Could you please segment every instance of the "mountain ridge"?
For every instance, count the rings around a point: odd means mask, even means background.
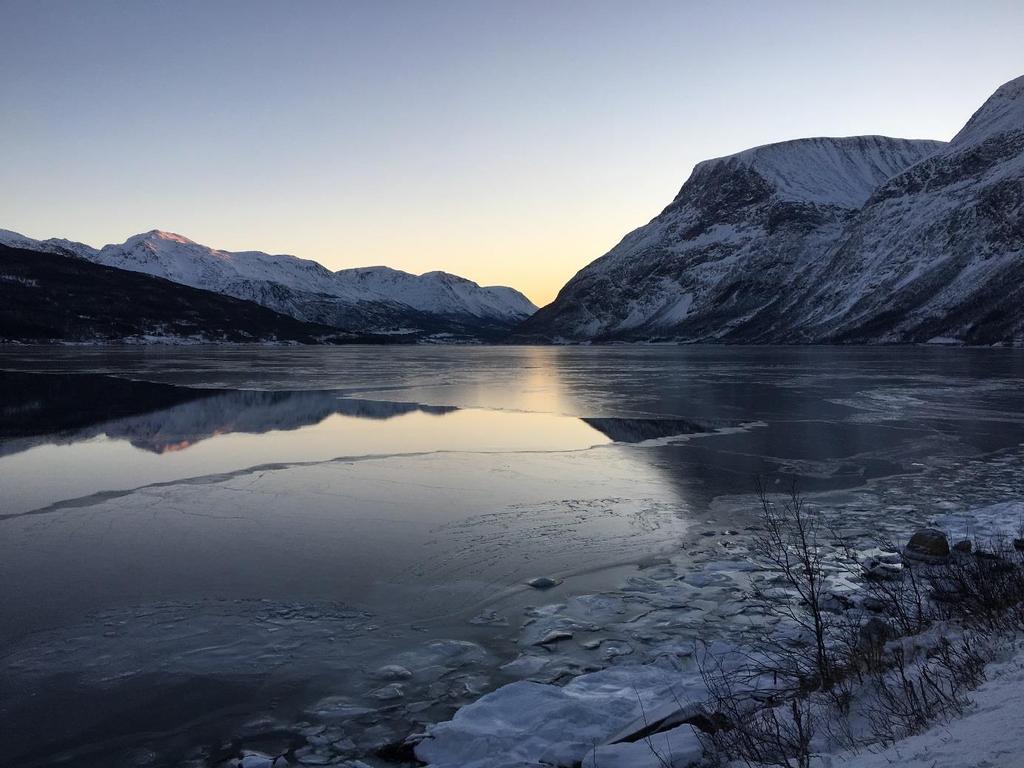
[[[846,342],[960,340],[969,343],[1015,342],[1024,337],[1024,149],[1024,80],[1022,76],[998,88],[942,150],[884,183],[874,193],[830,255],[827,273],[839,279],[839,285],[872,283],[875,295],[861,295],[853,303],[826,296],[821,288],[809,298],[819,309],[808,332]],[[829,318],[828,313],[843,315],[838,322]]]
[[[869,196],[865,174],[878,184],[894,169],[909,167],[945,145],[940,142],[905,140],[873,136],[799,139],[759,147],[699,163],[671,203],[648,224],[629,233],[613,249],[586,267],[568,282],[551,305],[544,307],[517,329],[518,334],[576,340],[630,340],[680,336],[696,341],[763,340],[750,328],[785,324],[785,307],[778,303],[779,287],[792,284],[839,235],[860,202]],[[814,167],[810,181],[799,177],[799,169]],[[851,181],[849,168],[857,170]]]
[[[0,243],[0,342],[31,343],[256,343],[321,344],[385,342],[390,339],[304,322],[254,303],[179,284],[158,277],[110,267],[58,253],[11,247]]]
[[[770,144],[698,163],[672,202],[650,222],[626,235],[613,249],[578,272],[550,303],[516,329],[516,337],[533,341],[653,341],[751,343],[916,343],[1016,344],[1024,338],[1024,164],[1024,76],[999,87],[949,143],[875,136],[810,138]]]
[[[437,270],[418,275],[386,267],[365,267],[332,271],[317,262],[289,255],[273,255],[258,251],[225,251],[206,246],[173,232],[155,229],[132,236],[120,244],[109,244],[99,249],[73,241],[60,239],[36,240],[9,230],[0,230],[0,243],[77,257],[106,266],[138,272],[257,303],[300,320],[368,333],[484,335],[494,337],[529,316],[537,308],[519,292],[505,286],[480,286],[471,280]]]

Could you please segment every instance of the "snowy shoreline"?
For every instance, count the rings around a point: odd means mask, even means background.
[[[520,638],[521,655],[514,663],[527,679],[501,687],[459,710],[451,720],[430,726],[415,748],[417,758],[435,768],[489,768],[542,765],[659,766],[659,761],[645,742],[599,747],[629,723],[672,703],[693,704],[706,699],[706,690],[698,669],[693,644],[671,636],[686,626],[685,613],[695,610],[693,593],[717,584],[716,594],[726,602],[756,567],[737,547],[738,559],[706,562],[695,572],[676,576],[670,564],[659,565],[629,580],[621,596],[584,596],[534,610]],[[946,530],[953,541],[969,535],[982,538],[1016,531],[1024,511],[1024,502],[1012,501],[961,512],[933,515],[926,521]],[[587,620],[603,622],[610,637],[597,644],[607,650],[605,669],[577,675],[563,685],[537,681],[557,671],[556,655],[575,642],[576,631],[591,628]],[[700,743],[690,726],[685,725],[659,736],[680,766],[701,757]],[[616,625],[613,618],[625,616],[630,590],[643,587],[659,596],[656,607],[641,620],[628,619]],[[721,636],[704,638],[712,653],[727,653],[733,647],[727,627],[716,627]],[[545,643],[538,654],[537,640],[553,633],[563,633],[556,650],[550,654]],[[984,690],[996,691],[993,696],[1012,694],[1013,685],[1004,685],[997,676]],[[1018,657],[1000,666],[1019,680],[1024,662]],[[917,750],[934,759],[926,735],[914,737]],[[644,656],[635,664],[616,663],[616,658],[635,654]],[[742,625],[746,607],[734,603],[736,625]],[[838,755],[839,764],[862,765],[860,758]],[[914,526],[905,526],[903,540]],[[642,639],[654,640],[645,648]]]

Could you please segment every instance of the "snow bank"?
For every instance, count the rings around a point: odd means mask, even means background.
[[[877,752],[843,756],[829,755],[817,757],[812,764],[813,768],[890,768],[895,765],[904,768],[1019,768],[1024,765],[1024,734],[1020,720],[1024,707],[1024,647],[1010,661],[988,666],[986,671],[990,679],[971,695],[974,707],[964,717],[903,740],[890,748]]]

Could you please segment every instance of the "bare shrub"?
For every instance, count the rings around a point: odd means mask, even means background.
[[[837,619],[824,605],[827,596],[826,553],[833,549],[824,539],[827,532],[818,515],[807,508],[795,485],[780,503],[775,503],[759,482],[758,495],[764,532],[753,540],[752,551],[769,569],[779,575],[784,585],[793,594],[791,599],[756,585],[753,596],[766,611],[788,621],[809,639],[810,643],[780,641],[772,635],[763,637],[763,649],[769,657],[766,663],[774,673],[795,679],[799,689],[830,689],[837,679],[837,665],[832,652],[832,639]]]
[[[781,766],[785,768],[807,768],[810,764],[812,738],[817,724],[808,696],[786,695],[779,701],[771,694],[749,690],[745,685],[737,685],[736,671],[725,668],[720,660],[706,654],[701,663],[701,673],[710,695],[710,702],[719,721],[728,725],[713,732],[699,734],[707,752],[727,761],[740,760],[749,766]]]
[[[747,633],[745,647],[727,662],[706,652],[697,659],[714,708],[730,726],[702,736],[709,751],[723,758],[758,765],[801,768],[810,762],[810,743],[816,731],[831,742],[855,751],[870,743],[889,744],[962,714],[968,701],[967,694],[983,681],[985,665],[995,656],[993,637],[1008,637],[1024,629],[1024,528],[1013,543],[1000,539],[953,553],[945,563],[911,562],[890,542],[874,542],[886,555],[862,568],[859,552],[804,501],[794,486],[785,498],[770,497],[759,482],[762,530],[752,543],[752,552],[770,577],[752,586],[752,597],[765,614],[779,622]],[[832,576],[857,577],[858,601],[832,593]]]
[[[914,565],[902,553],[901,548],[886,540],[880,540],[875,543],[881,550],[899,554],[900,569],[888,576],[865,573],[862,588],[869,603],[877,607],[877,612],[892,624],[896,634],[903,635],[917,634],[929,626],[935,619],[935,612],[929,598],[930,593],[929,584],[917,571]]]
[[[953,642],[943,637],[923,661],[915,664],[909,658],[904,648],[898,644],[891,650],[889,667],[873,674],[871,687],[873,695],[864,707],[873,738],[884,745],[926,730],[937,722],[945,722],[963,712],[968,703],[967,693],[977,687],[984,678],[984,666],[987,659],[968,637]]]
[[[1013,630],[1024,629],[1024,555],[1004,539],[995,539],[986,547],[977,545],[973,554],[960,557],[954,557],[946,564],[929,570],[927,577],[937,616],[944,619],[957,619],[969,626],[977,626],[992,630]]]

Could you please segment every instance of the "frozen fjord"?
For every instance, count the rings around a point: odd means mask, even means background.
[[[187,756],[215,760],[220,742],[242,735],[241,745],[322,747],[324,756],[365,756],[505,682],[523,678],[564,683],[570,675],[603,666],[632,686],[645,661],[675,653],[683,665],[694,634],[726,634],[742,607],[729,600],[742,584],[744,527],[749,523],[749,493],[755,474],[792,476],[823,503],[864,518],[918,520],[943,503],[954,511],[1018,497],[1022,360],[1009,350],[900,350],[412,348],[400,350],[90,350],[6,351],[0,369],[76,371],[193,387],[199,395],[149,410],[154,393],[138,394],[140,411],[40,435],[5,435],[0,477],[24,489],[19,509],[3,510],[5,596],[4,679],[49,700],[70,702],[59,732],[18,728],[8,753],[35,760],[58,754],[103,754],[137,762],[139,749],[171,764]],[[550,592],[532,592],[522,582],[542,574],[566,579]],[[9,705],[16,723],[34,721],[28,696]],[[25,463],[32,451],[53,452],[40,458],[36,483]],[[135,733],[126,736],[122,709],[134,709]],[[551,632],[573,633],[573,638],[537,646]],[[85,410],[80,382],[73,410]]]

